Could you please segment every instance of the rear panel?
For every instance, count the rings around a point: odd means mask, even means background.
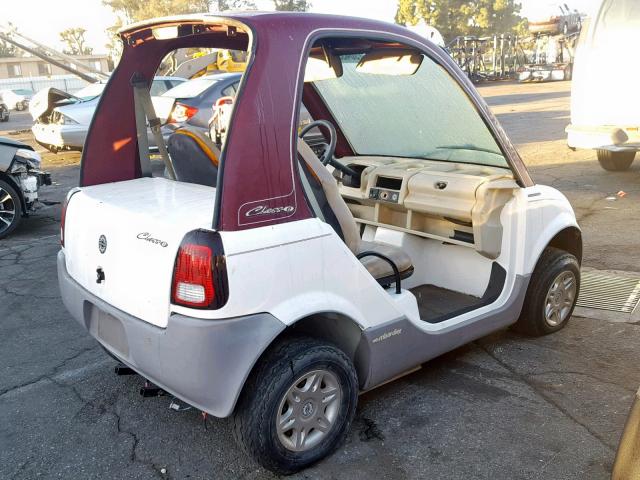
[[[65,250],[67,270],[74,279],[87,290],[120,310],[160,327],[166,327],[168,319],[172,275],[177,250],[185,233],[198,228],[210,228],[213,214],[214,188],[170,181],[160,178],[142,178],[134,180],[84,188],[72,197],[67,208],[65,227]],[[99,270],[104,274],[104,281],[98,282]]]

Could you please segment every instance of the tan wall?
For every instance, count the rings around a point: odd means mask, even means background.
[[[30,58],[26,59],[21,58],[9,59],[0,59],[0,79],[15,78],[35,77],[53,75],[64,75],[69,73],[69,72],[57,66],[50,64],[50,74],[45,71],[40,72],[39,64],[46,64],[43,60]],[[97,68],[96,62],[99,62],[99,70],[106,73],[108,72],[108,63],[106,58],[90,58],[79,58],[78,60],[91,66]],[[9,75],[9,66],[15,63],[20,65],[21,73],[19,76],[15,76]]]

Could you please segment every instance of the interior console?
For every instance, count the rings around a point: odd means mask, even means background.
[[[488,258],[496,258],[500,252],[502,233],[500,213],[505,204],[512,198],[514,189],[518,188],[510,171],[504,168],[445,162],[441,161],[362,156],[341,158],[341,162],[360,173],[360,178],[345,177],[339,189],[358,223],[384,227],[473,248]]]

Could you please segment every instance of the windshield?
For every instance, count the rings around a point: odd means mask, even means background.
[[[360,155],[373,155],[440,160],[455,162],[507,167],[507,162],[491,133],[467,96],[442,67],[425,56],[417,71],[411,75],[375,74],[355,70],[363,54],[341,56],[343,71],[342,77],[313,82],[315,86],[327,105],[355,152]]]
[[[176,86],[165,92],[162,96],[176,98],[192,98],[198,96],[218,81],[218,79],[209,77],[203,77],[187,81]]]

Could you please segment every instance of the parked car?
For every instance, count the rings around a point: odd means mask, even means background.
[[[9,121],[10,113],[9,109],[5,103],[0,102],[0,122],[7,122]]]
[[[568,146],[572,148],[595,149],[600,166],[609,171],[622,171],[630,168],[640,147],[640,100],[637,94],[638,67],[636,62],[628,60],[628,46],[637,43],[640,37],[640,3],[633,0],[604,0],[596,16],[585,25],[579,40],[574,65],[571,98],[571,124],[566,128]]]
[[[160,95],[152,96],[152,100],[158,117],[167,124],[169,128],[165,128],[165,136],[183,126],[189,126],[208,133],[212,110],[218,99],[222,97],[234,97],[243,73],[218,73],[195,78],[183,83]]]
[[[33,91],[26,89],[5,89],[0,91],[0,99],[2,99],[2,102],[9,106],[9,108],[14,110],[21,111],[27,109],[30,101],[33,96]]]
[[[569,202],[559,191],[533,182],[524,163],[484,101],[453,60],[436,45],[401,26],[371,20],[314,14],[242,13],[192,15],[146,21],[121,30],[123,54],[88,133],[78,187],[68,193],[61,221],[61,247],[57,261],[61,297],[71,315],[119,362],[122,374],[136,372],[149,381],[141,391],[147,396],[163,390],[214,417],[233,416],[234,434],[241,448],[264,467],[286,475],[326,457],[344,441],[354,417],[359,392],[370,390],[452,349],[510,325],[528,335],[550,334],[566,326],[580,290],[581,233]],[[204,46],[250,51],[249,67],[236,94],[222,152],[201,130],[188,126],[177,130],[159,150],[168,176],[154,175],[148,151],[135,140],[144,137],[149,94],[141,87],[170,49]],[[302,138],[314,128],[321,131],[327,145],[317,156]],[[313,120],[299,130],[302,103]]]
[[[91,84],[74,94],[69,93],[53,88],[49,88],[42,90],[35,95],[30,108],[30,112],[35,121],[32,131],[38,143],[53,152],[57,152],[61,150],[82,150],[92,118],[106,84],[102,83]],[[175,77],[165,77],[159,76],[154,78],[152,85],[152,90],[155,94],[159,95],[186,81],[186,79]]]
[[[549,16],[545,15],[529,18],[529,32],[536,34],[562,34],[567,35],[574,32],[579,32],[582,27],[582,17],[578,10],[571,11],[566,3],[562,5],[558,5],[558,10],[556,14]]]
[[[51,184],[50,174],[41,170],[41,159],[38,153],[29,145],[4,137],[0,137],[0,239],[6,237],[17,228],[23,217],[27,217],[37,209],[38,203],[38,193],[41,186]]]

